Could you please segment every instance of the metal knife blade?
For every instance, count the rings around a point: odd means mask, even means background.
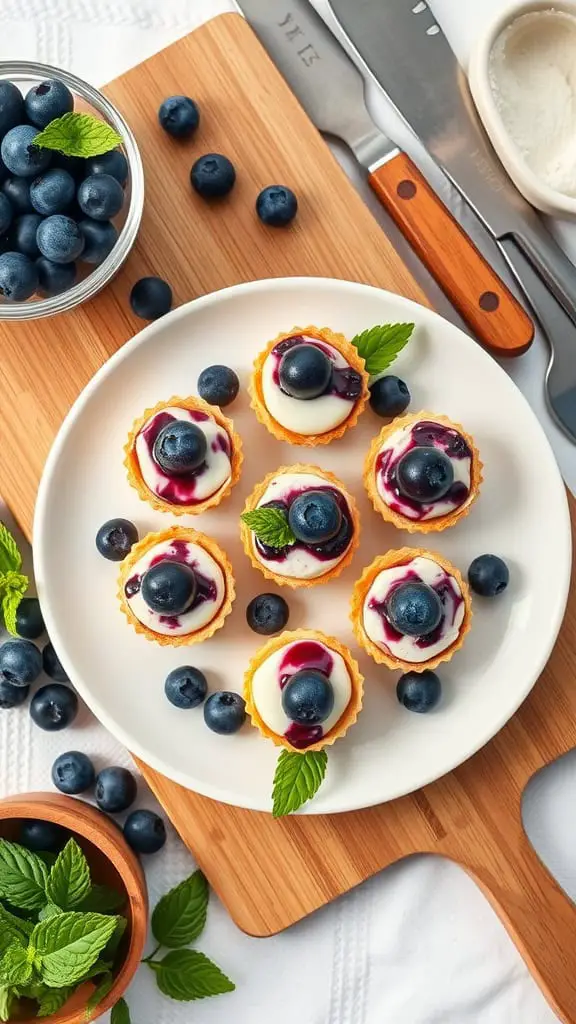
[[[465,77],[439,24],[424,0],[327,0],[336,19],[384,92],[496,240],[550,343],[551,355],[545,389],[552,414],[571,439],[576,441],[576,271],[530,205],[520,196],[499,161],[477,117]]]

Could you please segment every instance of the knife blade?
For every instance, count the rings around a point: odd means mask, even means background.
[[[367,173],[370,185],[462,317],[486,347],[501,355],[517,355],[525,351],[531,342],[535,328],[527,314],[431,188],[411,159],[375,125],[366,108],[362,76],[308,0],[239,0],[240,8],[318,129],[344,140]]]
[[[336,20],[381,88],[498,244],[550,345],[550,359],[546,379],[546,396],[552,416],[572,440],[576,440],[576,270],[530,205],[520,196],[499,161],[477,117],[464,75],[442,30],[425,0],[327,0]]]

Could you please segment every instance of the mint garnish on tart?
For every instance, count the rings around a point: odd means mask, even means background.
[[[352,339],[352,343],[356,348],[360,356],[364,359],[366,371],[372,378],[384,372],[396,358],[411,338],[415,327],[415,323],[396,323],[390,324],[377,325],[358,334]]]
[[[261,507],[246,512],[241,515],[242,521],[252,530],[260,542],[270,547],[277,548],[282,548],[296,543],[296,538],[289,524],[287,516],[282,510],[272,507]]]

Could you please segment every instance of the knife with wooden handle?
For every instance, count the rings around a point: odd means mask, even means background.
[[[307,0],[239,0],[240,8],[318,129],[337,137],[346,143],[368,175],[368,180],[375,193],[470,329],[486,348],[498,355],[515,356],[527,351],[535,334],[532,320],[435,193],[410,158],[375,125],[366,107],[362,76],[339,43]]]

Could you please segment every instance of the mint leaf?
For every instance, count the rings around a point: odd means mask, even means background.
[[[13,915],[0,904],[0,953],[4,953],[11,944],[16,942],[25,947],[28,942],[28,936],[32,933],[33,925]]]
[[[208,884],[202,872],[198,870],[168,893],[159,901],[152,915],[151,924],[154,937],[159,944],[170,949],[176,949],[190,944],[200,935],[205,925],[209,895]]]
[[[85,855],[76,841],[71,838],[60,853],[49,875],[46,887],[46,894],[49,901],[64,910],[70,910],[81,904],[89,894],[91,887],[90,871]]]
[[[0,984],[0,1021],[6,1022],[12,1019],[12,1005],[14,1001],[14,995],[10,986]]]
[[[58,988],[77,983],[84,978],[110,939],[116,927],[116,918],[88,913],[68,912],[38,923],[31,934],[30,943],[35,952],[35,958],[43,981],[50,987]]]
[[[29,958],[27,949],[18,943],[13,943],[8,948],[0,961],[0,980],[2,984],[13,986],[26,986],[31,982],[33,974],[33,965]]]
[[[150,961],[148,966],[156,972],[157,983],[161,992],[170,998],[181,1001],[191,1001],[233,991],[236,987],[217,966],[202,953],[196,950],[181,949],[170,952],[160,961]]]
[[[51,122],[34,138],[34,146],[58,151],[66,155],[85,158],[103,154],[121,145],[122,137],[107,123],[89,114],[69,112]]]
[[[37,1017],[47,1017],[56,1013],[64,1006],[71,996],[74,991],[75,986],[65,986],[65,987],[54,989],[46,989],[38,998],[39,1008],[38,1006]]]
[[[61,915],[64,911],[62,908],[52,903],[48,903],[39,913],[38,918],[39,921],[43,921],[55,916]]]
[[[117,916],[115,919],[116,922],[115,929],[103,952],[105,956],[111,960],[113,960],[117,952],[128,923],[126,917]]]
[[[27,910],[39,910],[46,902],[45,890],[47,878],[47,870],[44,863],[37,855],[14,843],[0,838],[0,896],[15,907]]]
[[[377,325],[360,333],[352,339],[352,343],[364,361],[366,372],[371,376],[376,376],[389,367],[408,342],[415,328],[415,323],[398,323]]]
[[[0,591],[2,606],[2,612],[6,628],[12,636],[17,636],[16,623],[16,615],[18,607],[29,586],[29,581],[27,576],[14,571],[9,571],[0,578]]]
[[[264,507],[245,512],[241,516],[242,520],[261,542],[271,547],[280,548],[294,544],[296,540],[285,513],[278,509],[270,507]]]
[[[99,984],[89,999],[85,1008],[84,1019],[87,1023],[91,1020],[97,1008],[110,992],[114,984],[114,976],[110,973],[103,977]]]
[[[283,750],[279,757],[276,768],[273,786],[273,816],[278,817],[291,813],[296,810],[316,794],[324,778],[327,765],[327,755],[326,751],[299,753]]]
[[[47,867],[50,870],[56,861],[57,859],[57,854],[51,851],[37,851],[37,854]]]
[[[12,571],[19,572],[22,564],[22,558],[15,540],[13,536],[4,523],[0,523],[0,572],[3,574]]]
[[[111,1019],[110,1024],[131,1024],[131,1018],[128,1006],[125,1000],[122,998],[113,1006],[111,1013]]]
[[[87,895],[82,900],[77,908],[85,912],[112,913],[124,907],[126,903],[126,899],[125,895],[106,885],[93,885]]]

